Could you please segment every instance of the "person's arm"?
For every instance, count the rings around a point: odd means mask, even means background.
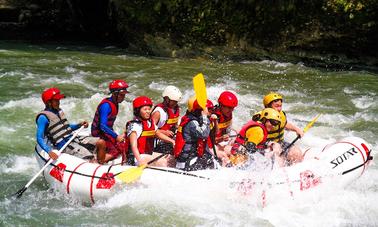
[[[107,125],[108,119],[109,114],[111,113],[111,109],[110,104],[106,103],[104,103],[99,107],[100,123],[99,121],[100,126],[100,130],[109,135],[115,139],[117,139],[118,135]]]
[[[175,145],[175,140],[174,140],[170,137],[165,134],[165,133],[163,132],[167,130],[162,130],[158,129],[156,132],[156,136],[157,138],[166,142],[173,143],[171,144]]]
[[[291,131],[295,131],[297,134],[298,135],[301,137],[305,136],[304,135],[304,134],[303,130],[292,123],[288,122],[287,123],[285,127],[285,129]]]
[[[37,120],[37,128],[36,137],[38,145],[47,153],[48,153],[52,150],[50,146],[44,142],[44,134],[49,122],[46,116],[44,115],[40,115]]]
[[[138,138],[141,134],[143,130],[143,128],[141,124],[140,123],[132,122],[127,126],[126,131],[127,137],[129,138],[130,146],[135,158],[137,161],[139,165],[140,165],[144,164],[142,159],[138,148],[138,144],[137,140]]]
[[[209,136],[210,132],[210,122],[207,116],[206,115],[202,115],[202,123],[200,126],[199,122],[195,121],[191,121],[187,124],[189,124],[190,134],[194,135],[199,138],[205,139]]]
[[[49,145],[45,143],[44,136],[45,131],[48,126],[49,122],[46,116],[44,115],[40,115],[37,120],[37,129],[36,136],[37,142],[42,149],[54,160],[55,160],[59,157],[58,156]]]
[[[151,117],[153,121],[156,125],[158,125],[160,120],[160,113],[157,109],[157,107],[153,113],[152,113]]]
[[[129,136],[130,146],[135,158],[140,165],[141,163],[141,158],[137,143],[137,134],[134,130],[133,132],[131,132]]]

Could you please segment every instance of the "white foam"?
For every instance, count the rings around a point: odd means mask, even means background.
[[[356,108],[361,109],[367,109],[372,107],[373,106],[377,106],[374,96],[361,96],[363,97],[356,98],[351,100],[353,104],[354,104]]]
[[[343,90],[344,93],[349,95],[354,94],[358,94],[359,92],[359,91],[354,89],[350,87],[344,87]]]
[[[154,81],[148,85],[149,90],[150,89],[159,91],[163,91],[167,85],[165,83],[163,84],[164,83],[154,82]]]
[[[5,103],[4,105],[0,106],[0,110],[19,108],[26,108],[34,110],[36,112],[44,108],[44,104],[42,102],[39,97],[30,97],[26,98],[18,100],[12,100]]]
[[[20,173],[24,174],[25,173],[29,173],[30,175],[37,171],[38,171],[38,166],[33,156],[23,156],[15,155],[13,156],[5,156],[0,158],[1,162],[0,163],[0,172],[3,173]]]
[[[77,69],[71,66],[66,66],[65,68],[64,66],[64,71],[68,73],[76,73],[77,71]]]

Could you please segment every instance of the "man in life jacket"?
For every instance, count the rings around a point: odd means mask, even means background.
[[[145,96],[141,96],[133,99],[133,109],[134,119],[126,123],[126,142],[128,150],[128,164],[133,165],[137,165],[139,166],[147,163],[154,158],[153,154],[154,148],[154,141],[156,137],[162,140],[167,141],[174,143],[174,140],[158,130],[157,126],[156,126],[154,121],[151,117],[151,112],[153,104],[152,100]],[[159,166],[163,165],[157,159],[155,163],[151,163],[151,165]]]
[[[119,135],[114,131],[113,126],[117,116],[119,108],[119,103],[123,102],[126,94],[128,93],[127,89],[128,85],[125,81],[121,80],[113,80],[109,85],[109,89],[111,96],[102,100],[98,106],[94,116],[91,128],[91,134],[96,137],[100,137],[97,155],[97,159],[100,164],[102,164],[116,158],[120,155],[124,155],[125,150],[124,143],[124,135],[123,133]]]
[[[212,115],[216,115],[214,123],[215,130],[211,130],[210,136],[213,140],[216,145],[217,151],[217,156],[221,159],[224,164],[228,162],[228,156],[231,155],[227,153],[224,148],[231,142],[230,135],[232,128],[232,122],[233,112],[234,108],[238,105],[238,100],[235,94],[229,91],[225,91],[220,94],[218,101],[218,105],[211,111]]]
[[[155,141],[155,147],[154,152],[168,154],[159,160],[161,162],[166,159],[166,166],[175,167],[175,159],[173,155],[173,150],[174,138],[177,129],[180,112],[179,108],[178,103],[182,98],[182,93],[177,87],[173,86],[167,86],[164,90],[162,94],[163,102],[156,105],[152,112],[152,118],[161,132],[173,140],[171,142],[167,142],[157,139]]]
[[[53,87],[45,90],[42,94],[42,99],[45,105],[45,109],[38,113],[36,119],[37,129],[36,138],[38,146],[48,153],[49,157],[55,161],[58,157],[57,150],[63,147],[72,136],[74,130],[76,130],[82,126],[88,127],[88,122],[84,121],[78,124],[69,124],[65,116],[63,111],[60,107],[60,100],[65,97],[58,88]],[[79,135],[65,148],[63,152],[80,158],[87,159],[91,161],[95,161],[94,154],[97,148],[96,145],[98,138],[81,136]]]
[[[301,151],[298,146],[293,145],[290,149],[285,149],[290,143],[284,141],[284,130],[293,131],[297,133],[302,138],[304,134],[303,130],[298,127],[292,123],[287,121],[286,114],[282,109],[283,98],[280,94],[273,92],[268,93],[263,99],[263,103],[265,108],[272,108],[280,113],[281,121],[280,127],[278,129],[268,133],[268,141],[272,141],[280,143],[283,151],[281,155],[285,157],[287,164],[292,164],[300,162],[304,159]],[[253,119],[257,119],[261,116],[257,112],[253,117]]]
[[[281,147],[278,143],[272,142],[267,143],[268,133],[277,130],[277,129],[281,123],[281,118],[279,112],[271,108],[265,108],[261,113],[261,118],[257,121],[251,120],[245,124],[239,132],[232,147],[231,152],[234,156],[230,158],[233,164],[239,164],[237,158],[239,153],[243,155],[246,153],[250,155],[257,152],[265,156],[267,155],[266,149],[270,148],[279,160],[278,161],[280,165],[283,165],[283,161],[278,157],[281,152]]]
[[[199,106],[198,102],[194,97],[188,100],[188,110],[182,118],[176,134],[176,141],[174,149],[174,154],[176,158],[176,168],[188,171],[192,171],[202,169],[213,168],[214,164],[212,156],[209,151],[208,142],[210,131],[210,124],[208,107],[210,107],[213,103],[208,102],[205,109]]]

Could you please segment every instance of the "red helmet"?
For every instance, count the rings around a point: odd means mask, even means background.
[[[221,93],[218,99],[218,103],[221,105],[234,108],[238,105],[238,100],[236,96],[236,95],[229,91],[225,91]]]
[[[193,104],[193,109],[191,110],[195,110],[199,109],[197,110],[202,110],[202,108],[203,107],[199,106],[197,99],[196,99]],[[206,107],[209,109],[215,108],[214,107],[213,102],[211,100],[207,99]]]
[[[128,84],[123,80],[113,80],[109,85],[110,94],[111,93],[115,92],[119,92],[123,91],[127,93],[128,93],[127,88],[128,88]]]
[[[152,100],[146,96],[140,96],[138,97],[133,100],[133,107],[134,109],[139,108],[145,106],[152,106],[153,104]]]
[[[61,94],[59,89],[54,87],[53,88],[49,88],[43,91],[42,95],[42,99],[45,104],[50,100],[55,99],[55,100],[59,100],[65,97],[63,94]]]

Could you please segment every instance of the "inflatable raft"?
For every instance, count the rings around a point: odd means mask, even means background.
[[[43,175],[46,180],[52,187],[62,189],[72,197],[81,201],[94,203],[97,201],[107,199],[120,190],[126,190],[138,184],[142,184],[148,187],[167,185],[171,186],[178,182],[182,185],[188,183],[195,184],[196,182],[214,184],[229,191],[238,193],[244,196],[257,196],[264,206],[276,194],[282,195],[286,192],[291,196],[295,196],[299,193],[315,188],[321,185],[329,185],[331,181],[333,186],[344,187],[363,174],[372,158],[371,146],[362,139],[355,137],[349,137],[328,145],[314,157],[305,157],[305,161],[292,166],[273,169],[262,175],[251,171],[232,168],[227,168],[186,172],[170,168],[147,167],[136,182],[129,184],[124,183],[118,176],[128,169],[137,167],[121,165],[121,160],[116,160],[106,165],[95,164],[67,154],[62,154],[44,170]],[[48,155],[37,146],[35,150],[35,156],[41,168],[48,162]],[[255,190],[258,186],[259,190]]]

